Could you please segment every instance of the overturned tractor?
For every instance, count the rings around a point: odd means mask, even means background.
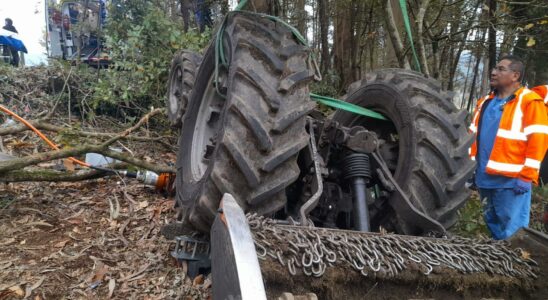
[[[281,297],[287,299],[302,297],[328,299],[373,297],[377,298],[428,297],[541,297],[547,290],[541,279],[547,277],[536,264],[546,267],[546,237],[535,232],[523,232],[510,243],[447,237],[446,229],[456,223],[457,211],[471,195],[465,184],[472,175],[475,166],[466,153],[474,138],[465,128],[467,112],[457,110],[451,101],[451,95],[441,89],[440,84],[413,71],[394,69],[376,71],[350,86],[343,102],[315,95],[310,96],[308,84],[319,77],[313,57],[297,31],[272,16],[240,11],[229,13],[203,57],[184,51],[174,59],[170,76],[168,110],[172,124],[180,128],[176,183],[176,202],[181,211],[181,232],[203,232],[212,247],[200,247],[212,261],[214,299],[236,298],[253,299]],[[203,241],[177,238],[186,244],[177,251],[194,250],[184,258],[192,260]],[[315,109],[317,101],[339,109],[328,116]]]

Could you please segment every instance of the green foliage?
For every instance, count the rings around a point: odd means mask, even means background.
[[[332,97],[336,98],[339,97],[339,91],[337,88],[340,84],[340,78],[335,70],[329,70],[327,73],[322,75],[323,76],[322,81],[318,82],[313,82],[310,86],[310,92],[320,95]]]
[[[161,9],[163,0],[153,2],[145,0],[115,1],[110,8],[111,15],[106,26],[105,40],[108,51],[113,62],[113,67],[101,73],[95,87],[94,99],[92,107],[103,111],[122,108],[126,115],[138,115],[152,106],[159,107],[164,105],[169,68],[172,57],[179,50],[184,48],[198,51],[206,45],[210,38],[210,33],[183,32],[182,22],[176,22]]]
[[[458,212],[459,219],[455,225],[451,230],[452,232],[462,236],[469,237],[491,236],[487,228],[483,217],[482,204],[477,194],[474,194]]]
[[[548,206],[548,185],[544,184],[543,186],[537,186],[533,187],[532,196],[531,211],[530,228],[546,233],[548,232],[544,226],[543,222],[543,218],[545,207]]]

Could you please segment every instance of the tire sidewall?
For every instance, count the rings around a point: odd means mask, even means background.
[[[178,185],[180,189],[177,194],[179,202],[185,207],[191,207],[196,196],[202,193],[203,188],[213,169],[215,159],[210,159],[210,163],[201,179],[197,182],[195,182],[190,166],[192,155],[192,143],[194,139],[194,131],[198,116],[198,112],[202,102],[202,98],[208,87],[209,80],[215,71],[215,62],[214,47],[212,44],[206,52],[198,72],[193,90],[191,94],[190,101],[187,111],[183,119],[183,124],[179,141],[179,150],[177,160],[177,175],[176,179],[180,181]],[[221,113],[222,123],[226,114],[226,102]],[[218,146],[216,146],[212,157],[215,157],[218,150]],[[217,137],[222,136],[222,132],[218,132]],[[222,125],[220,131],[222,131]]]
[[[167,99],[166,100],[167,104],[168,118],[172,126],[181,126],[181,99],[177,99],[177,107],[174,112],[171,108],[171,100],[172,94],[171,90],[173,81],[176,79],[177,73],[177,69],[180,68],[183,70],[183,52],[178,52],[174,57],[171,64],[169,74]],[[179,84],[183,85],[182,78]]]

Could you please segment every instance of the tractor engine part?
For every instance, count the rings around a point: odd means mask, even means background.
[[[351,183],[353,195],[353,201],[354,229],[360,231],[369,232],[370,230],[368,205],[367,202],[367,195],[368,191],[366,186],[371,178],[371,173],[369,159],[369,155],[362,153],[354,153],[345,157],[342,162],[343,177]]]

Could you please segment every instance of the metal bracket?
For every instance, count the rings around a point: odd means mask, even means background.
[[[312,156],[314,161],[314,166],[317,184],[317,189],[315,193],[302,205],[299,211],[300,219],[300,223],[304,226],[309,226],[309,221],[307,217],[311,210],[313,210],[317,205],[323,192],[323,183],[321,175],[320,157],[317,150],[316,146],[316,142],[314,134],[314,123],[312,119],[308,119],[308,123],[309,121],[310,140],[309,144],[311,148],[312,152]]]
[[[188,275],[192,278],[196,277],[199,274],[206,273],[211,268],[210,251],[210,246],[209,242],[197,239],[187,236],[175,236],[176,245],[175,248],[170,254],[179,261],[186,261],[188,265]]]

